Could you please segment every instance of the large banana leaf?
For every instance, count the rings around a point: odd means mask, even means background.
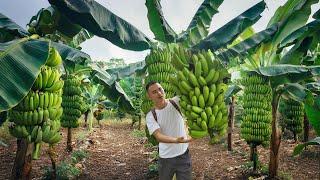
[[[270,45],[266,45],[276,50],[277,45],[285,38],[290,34],[299,28],[305,25],[311,13],[311,5],[312,5],[318,2],[320,0],[288,0],[284,5],[278,8],[275,14],[271,19],[268,24],[268,27],[272,26],[273,24],[280,23],[280,26],[272,41]]]
[[[125,110],[125,112],[128,112],[133,110],[134,109],[131,101],[119,84],[120,83],[116,82],[116,78],[94,64],[92,64],[91,67],[93,71],[94,78],[93,79],[95,82],[100,84],[104,86],[103,92],[102,93],[109,99],[114,102],[118,102],[119,108]]]
[[[150,48],[149,39],[140,31],[132,25],[127,22],[110,11],[98,3],[94,1],[84,0],[49,0],[50,4],[55,5],[58,10],[68,18],[72,23],[77,24],[86,29],[93,34],[106,39],[121,48],[125,49],[138,51],[145,50]]]
[[[305,143],[297,145],[294,149],[293,152],[293,156],[295,156],[299,154],[303,151],[306,146],[312,145],[316,145],[320,146],[320,137],[317,137]]]
[[[133,75],[138,71],[140,71],[145,68],[145,61],[139,61],[141,62],[132,63],[124,67],[119,68],[107,69],[107,72],[110,74],[114,75],[119,79]]]
[[[198,9],[187,29],[179,35],[178,42],[182,42],[184,44],[188,47],[190,47],[197,44],[208,35],[211,22],[214,15],[219,12],[218,9],[221,4],[222,4],[223,0],[204,0],[204,1]]]
[[[310,47],[312,43],[312,37],[307,37],[301,41],[297,42],[281,59],[279,63],[282,64],[287,64],[298,65],[302,64],[303,58],[307,53],[310,48]]]
[[[49,45],[47,41],[35,40],[24,38],[26,39],[20,40],[16,40],[5,43],[0,43],[0,48],[5,47],[5,51],[0,52],[0,112],[5,111],[17,105],[28,92],[31,88],[37,76],[40,71],[40,67],[44,65],[46,61],[48,54],[48,47]]]
[[[297,42],[297,41],[301,41],[305,38],[309,36],[311,36],[318,31],[320,31],[320,20],[315,20],[311,22],[293,32],[284,39],[280,43],[278,48],[281,49],[285,47],[289,46]]]
[[[263,67],[261,67],[255,70],[257,73],[261,74],[270,78],[272,87],[276,88],[277,87],[284,84],[289,83],[294,83],[303,81],[303,80],[311,77],[318,76],[320,75],[320,66],[301,66],[297,65],[281,64],[276,64],[278,65],[274,65]]]
[[[320,96],[317,96],[314,100],[314,104],[312,105],[307,103],[305,104],[305,108],[306,114],[310,123],[316,132],[319,137],[320,135]]]
[[[297,83],[287,83],[289,84],[285,84],[281,89],[282,93],[282,96],[288,98],[286,99],[291,99],[295,100],[299,102],[301,102],[305,101],[306,97],[306,93],[305,91],[306,89],[301,85]]]
[[[4,15],[0,13],[0,43],[7,42],[17,38],[19,38],[25,37],[29,34],[25,30],[10,19]]]
[[[174,42],[175,40],[177,35],[176,34],[165,19],[163,15],[162,8],[160,2],[160,0],[146,0],[146,2],[145,4],[147,8],[148,11],[147,18],[148,16],[149,26],[154,35],[156,40],[158,40],[162,42],[167,42],[165,43]]]
[[[266,6],[265,2],[263,1],[262,1],[250,8],[234,19],[229,22],[225,25],[209,35],[209,36],[193,47],[193,49],[202,49],[214,51],[224,47],[227,47],[228,44],[232,43],[235,38],[247,28],[251,26],[261,18],[261,14],[264,10]]]
[[[229,56],[235,57],[240,56],[245,56],[246,54],[250,54],[254,52],[259,45],[265,42],[270,41],[275,33],[276,33],[278,29],[278,25],[276,24],[266,29],[253,35],[249,38],[248,38],[232,47],[227,49],[226,51],[221,52],[218,56],[223,59],[227,61],[229,58]]]
[[[57,33],[59,36],[60,40],[69,45],[72,47],[79,47],[80,44],[86,40],[94,36],[80,26],[71,22],[53,6],[51,6],[45,9],[43,8],[38,11],[37,15],[33,16],[30,20],[29,25],[28,23],[29,28],[29,32],[33,34],[35,33],[40,35],[53,34]]]

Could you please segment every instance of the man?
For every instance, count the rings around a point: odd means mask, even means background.
[[[177,105],[180,98],[175,97],[171,100],[165,99],[165,94],[164,90],[158,82],[152,81],[147,84],[146,87],[147,94],[149,99],[153,101],[154,105],[154,109],[147,113],[146,117],[146,121],[149,132],[158,140],[159,144],[159,176],[160,180],[171,180],[175,173],[178,180],[186,180],[191,179],[192,174],[191,159],[189,154],[188,145],[192,138],[187,135],[184,121],[179,108]]]

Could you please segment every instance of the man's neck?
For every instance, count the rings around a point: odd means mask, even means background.
[[[165,108],[167,104],[167,101],[168,100],[164,99],[160,101],[155,103],[155,108],[157,109],[161,109]]]

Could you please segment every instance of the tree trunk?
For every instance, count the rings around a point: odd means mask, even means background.
[[[139,115],[138,130],[141,130],[141,115]]]
[[[277,175],[278,166],[279,158],[279,154],[278,154],[280,146],[281,140],[280,132],[278,132],[279,130],[277,127],[277,111],[279,99],[280,95],[275,95],[274,93],[273,97],[274,95],[272,102],[272,130],[270,146],[270,151],[269,170],[269,174],[270,178],[275,178]]]
[[[31,179],[32,161],[33,143],[28,143],[26,139],[17,139],[17,150],[15,159],[13,167],[11,176],[11,180],[27,180]]]
[[[48,153],[51,161],[52,167],[51,179],[54,179],[52,180],[56,179],[56,158],[57,158],[54,147],[53,145],[49,145],[49,148]]]
[[[229,105],[228,123],[228,151],[232,151],[232,135],[234,124],[234,117],[235,111],[234,113],[235,98],[236,97],[232,96],[232,99]]]
[[[306,142],[310,141],[309,140],[309,121],[305,113],[304,118],[304,137],[303,141]]]
[[[297,143],[297,135],[294,131],[293,133],[294,137],[294,142]]]
[[[89,111],[86,111],[84,114],[84,118],[85,122],[84,127],[88,127],[87,126],[88,115]]]
[[[257,151],[257,147],[256,145],[252,145],[251,147],[250,145],[251,153],[252,153],[251,156],[251,161],[253,161],[253,171],[255,174],[257,170],[258,156]]]
[[[67,139],[67,150],[68,152],[72,152],[73,148],[72,147],[72,129],[70,128],[68,128]]]

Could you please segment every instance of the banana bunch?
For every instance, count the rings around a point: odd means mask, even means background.
[[[284,128],[288,129],[289,130],[293,133],[295,138],[296,138],[296,135],[301,133],[303,129],[304,111],[304,104],[294,100],[290,99],[289,100],[281,99],[279,105],[279,111],[281,114],[283,118],[284,123],[283,121]]]
[[[61,118],[61,124],[63,127],[70,128],[77,128],[79,125],[78,119],[82,114],[83,110],[82,107],[84,103],[83,97],[81,95],[81,91],[80,87],[81,83],[79,79],[74,75],[69,75],[65,76],[65,87],[64,85],[62,100],[63,98],[62,107],[65,109]]]
[[[39,158],[39,152],[41,147],[41,143],[44,142],[52,144],[57,143],[60,139],[57,141],[46,141],[44,137],[49,138],[56,136],[60,136],[60,118],[63,113],[63,110],[61,106],[62,102],[62,88],[64,84],[63,80],[60,79],[61,75],[57,66],[61,64],[62,60],[58,52],[52,47],[50,47],[49,54],[45,65],[41,68],[40,72],[31,89],[21,102],[16,106],[9,111],[9,120],[14,124],[8,128],[12,135],[18,138],[25,138],[29,143],[34,142],[34,150],[32,156],[35,160]],[[49,122],[53,122],[50,124],[59,124],[55,126],[55,132],[50,134],[50,137],[44,136],[46,135],[45,130],[46,124]]]
[[[241,84],[244,86],[243,101],[243,110],[242,119],[243,121],[241,125],[241,136],[246,140],[248,144],[252,144],[255,146],[262,144],[264,146],[268,145],[270,139],[271,131],[272,110],[271,101],[272,95],[272,91],[268,80],[263,77],[256,74],[248,74],[241,80]]]
[[[175,73],[175,69],[171,64],[171,53],[169,48],[164,48],[166,49],[158,50],[152,50],[150,54],[146,57],[145,61],[147,66],[147,76],[145,79],[145,84],[149,83],[151,81],[156,81],[160,83],[164,89],[166,93],[166,97],[170,98],[174,96],[174,92],[172,87],[170,84],[170,76]],[[145,113],[149,112],[151,107],[153,106],[152,102],[147,98],[146,93],[143,94],[146,94],[142,97],[143,101],[141,109]]]
[[[227,71],[220,63],[217,59],[213,59],[212,53],[208,51],[209,52],[202,52],[197,54],[193,54],[190,62],[192,69],[192,71],[185,67],[183,69],[178,71],[176,77],[172,78],[171,82],[173,83],[178,94],[180,94],[180,104],[183,114],[187,117],[187,121],[190,131],[190,135],[194,138],[201,138],[210,134],[211,139],[210,143],[215,143],[217,141],[225,134],[227,127],[227,114],[228,114],[226,106],[224,102],[224,94],[227,89],[227,85],[222,82],[229,75]]]
[[[175,69],[179,70],[183,70],[186,66],[187,69],[189,66],[190,61],[191,57],[192,56],[190,51],[187,51],[184,47],[177,44],[171,44],[170,43],[169,48],[171,47],[172,57],[171,61]]]

